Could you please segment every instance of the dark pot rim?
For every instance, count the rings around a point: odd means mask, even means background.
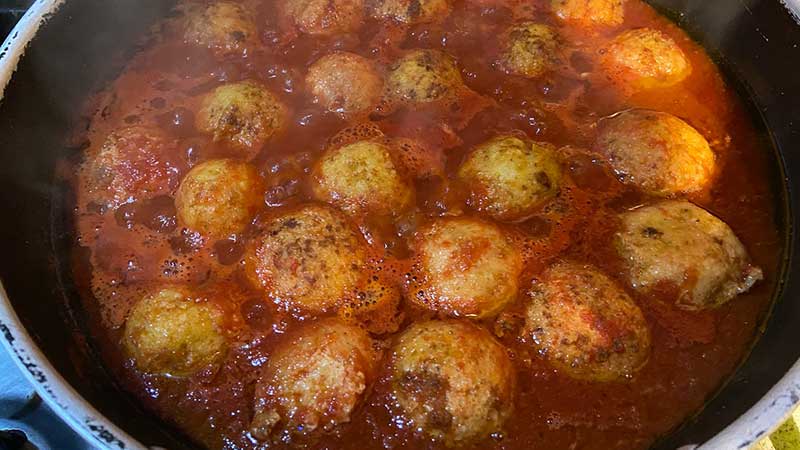
[[[101,448],[114,449],[148,449],[100,413],[63,378],[49,361],[19,319],[0,280],[0,328],[2,345],[44,401],[73,429],[89,442]],[[756,404],[705,443],[683,447],[683,449],[746,449],[779,426],[791,413],[800,398],[800,361],[797,361],[784,375]],[[0,99],[29,43],[33,38],[42,24],[58,10],[65,0],[37,0],[21,19],[0,48]],[[784,0],[784,4],[796,20],[800,15],[800,0]]]

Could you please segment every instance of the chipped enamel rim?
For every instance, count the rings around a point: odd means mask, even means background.
[[[5,289],[0,281],[0,330],[2,345],[11,356],[20,370],[34,387],[37,393],[54,412],[76,432],[88,442],[99,448],[110,449],[125,449],[146,450],[147,448],[119,428],[100,413],[76,391],[72,387],[56,370],[50,363],[24,328],[8,300]]]
[[[784,5],[790,12],[793,17],[798,24],[800,24],[800,0],[780,0]]]
[[[22,324],[8,299],[4,286],[0,280],[0,330],[2,345],[28,380],[34,387],[37,393],[52,410],[77,433],[87,441],[96,447],[106,449],[125,449],[146,450],[147,447],[138,442],[101,414],[87,401],[58,373],[38,347]],[[7,85],[10,80],[25,49],[40,27],[51,15],[55,13],[64,0],[37,0],[26,12],[0,47],[0,101]]]
[[[104,449],[126,449],[147,450],[146,446],[141,444],[101,414],[87,401],[60,375],[43,354],[22,324],[8,299],[5,289],[0,280],[0,330],[2,345],[45,402],[74,430],[90,443]],[[685,446],[679,450],[747,449],[774,430],[787,419],[800,399],[800,362],[799,360],[765,396],[745,413],[705,444]],[[17,66],[28,44],[41,26],[58,8],[65,0],[37,0],[27,11],[0,47],[0,99]],[[800,18],[800,0],[783,0],[784,5],[796,19]]]

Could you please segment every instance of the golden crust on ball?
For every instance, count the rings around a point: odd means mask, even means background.
[[[229,159],[209,160],[196,166],[184,177],[176,194],[175,203],[179,224],[199,232],[204,236],[220,239],[243,231],[263,203],[263,181],[254,167],[247,163]]]
[[[282,8],[286,18],[303,33],[315,35],[329,35],[352,32],[360,28],[364,20],[364,0],[282,0]]]
[[[460,72],[453,58],[442,51],[423,49],[417,49],[409,52],[391,65],[386,82],[386,89],[392,100],[425,103],[452,96],[463,84]]]
[[[540,205],[558,193],[562,175],[560,165],[552,145],[543,143],[535,143],[513,136],[497,136],[479,145],[471,151],[458,169],[458,177],[470,191],[469,203],[472,207],[498,220],[511,221],[525,219],[535,212]]]
[[[410,288],[410,299],[422,307],[453,316],[479,318],[490,317],[497,314],[511,301],[516,298],[522,266],[522,256],[519,249],[514,246],[500,228],[488,222],[466,217],[437,219],[420,229],[412,245],[414,253],[414,275]]]
[[[627,265],[629,280],[634,289],[647,292],[662,283],[678,286],[677,306],[691,310],[713,308],[721,305],[749,289],[763,277],[762,270],[751,264],[745,248],[727,224],[700,207],[685,201],[662,201],[655,204],[639,208],[621,215],[621,227],[614,240],[616,249]]]
[[[473,441],[487,438],[493,433],[501,432],[504,422],[512,414],[515,383],[515,372],[505,349],[485,330],[469,323],[452,321],[416,322],[401,334],[393,348],[392,387],[402,414],[414,429],[418,429],[431,438],[451,446],[463,445]]]
[[[142,299],[135,305],[126,322],[123,332],[122,344],[128,356],[133,359],[138,370],[146,373],[176,376],[189,376],[207,367],[218,363],[224,355],[227,344],[222,330],[223,318],[222,311],[209,302],[198,302],[187,289],[179,287],[167,287]]]
[[[309,204],[283,213],[273,218],[249,244],[245,254],[245,266],[247,275],[254,285],[265,290],[269,297],[284,305],[310,312],[322,312],[340,305],[343,299],[353,294],[363,279],[366,260],[366,245],[359,234],[341,213],[327,206]]]
[[[624,4],[626,0],[552,0],[551,5],[553,11],[557,17],[564,21],[577,24],[584,27],[605,26],[618,26],[622,24],[624,20]]]
[[[399,214],[413,204],[414,196],[413,186],[408,178],[403,175],[389,148],[381,143],[372,141],[360,141],[327,151],[313,169],[313,191],[316,198],[330,203],[351,214],[359,214],[370,213],[382,215],[392,215]]]
[[[330,431],[336,426],[349,421],[354,411],[362,402],[364,394],[376,376],[378,355],[369,336],[360,328],[345,324],[335,319],[326,319],[303,327],[285,338],[272,353],[260,376],[256,389],[255,413],[251,426],[251,433],[260,440],[291,438],[292,434],[308,434],[318,430]]]
[[[682,120],[667,113],[638,109],[622,112],[601,121],[599,125],[600,132],[595,144],[595,149],[606,157],[617,175],[623,183],[635,185],[650,194],[662,196],[699,192],[709,187],[716,171],[715,156],[706,140],[699,132]]]
[[[258,31],[255,23],[240,4],[222,1],[210,4],[205,8],[193,8],[189,10],[184,35],[184,41],[209,48],[221,54],[245,53],[255,47],[258,42]]]
[[[199,130],[212,135],[215,141],[223,141],[250,157],[255,156],[265,142],[285,127],[287,119],[287,108],[262,85],[252,80],[222,85],[205,95],[196,118],[196,125]]]
[[[368,113],[375,109],[380,100],[383,90],[383,80],[372,62],[362,56],[346,52],[336,52],[322,57],[312,64],[305,79],[306,84],[315,101],[327,110],[349,116]]]
[[[505,33],[503,38],[504,48],[501,58],[500,65],[509,73],[529,78],[536,78],[552,70],[557,62],[558,37],[554,29],[548,25],[531,22],[524,22],[512,26]]]
[[[529,293],[530,299],[526,308],[524,334],[552,365],[573,378],[597,381],[610,381],[628,378],[641,368],[648,359],[650,347],[650,335],[648,326],[641,311],[631,298],[613,281],[594,267],[567,262],[558,264],[548,269],[533,286]]]
[[[626,86],[638,89],[645,89],[673,85],[685,79],[691,72],[691,65],[688,59],[679,46],[669,36],[658,30],[647,28],[639,28],[626,31],[618,35],[604,50],[601,63],[608,75],[614,80]]]
[[[389,19],[406,24],[415,24],[437,22],[443,21],[449,15],[451,7],[449,0],[373,0],[367,3],[371,16],[377,19]]]
[[[109,134],[98,153],[88,161],[87,172],[91,197],[100,202],[112,207],[116,207],[124,203],[170,194],[178,179],[179,171],[174,161],[177,146],[174,140],[168,139],[159,129],[144,127],[129,127],[116,130]]]

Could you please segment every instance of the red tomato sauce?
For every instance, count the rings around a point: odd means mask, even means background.
[[[161,128],[179,148],[170,163],[179,177],[199,162],[231,155],[231,150],[195,129],[194,120],[201,95],[222,83],[250,79],[260,81],[289,108],[288,129],[267,143],[253,161],[265,181],[264,205],[255,222],[282,208],[310,201],[309,171],[333,136],[352,123],[311,103],[302,81],[310,63],[333,50],[346,50],[386,64],[404,49],[436,47],[455,57],[467,89],[457,110],[400,107],[367,118],[389,139],[416,139],[425,150],[413,150],[418,170],[431,172],[416,181],[416,205],[406,221],[364,217],[355,219],[385,273],[400,285],[408,268],[409,241],[419,223],[439,215],[470,214],[465,187],[449,181],[468,150],[498,133],[519,130],[530,138],[559,146],[567,181],[553,203],[525,222],[502,225],[526,256],[523,286],[552,262],[568,257],[593,264],[625,285],[623,266],[610,243],[619,211],[648,201],[649,197],[621,183],[590,152],[599,118],[635,106],[679,115],[707,138],[716,154],[720,174],[709,194],[691,199],[728,223],[766,276],[756,287],[716,309],[691,313],[672,306],[669,288],[647,297],[631,293],[645,315],[653,337],[650,360],[630,381],[602,383],[574,380],[558,372],[515,336],[515,314],[525,297],[508,307],[500,322],[490,318],[480,323],[497,334],[510,353],[519,376],[514,410],[501,439],[481,440],[473,448],[518,449],[644,449],[702,407],[746,354],[767,311],[779,272],[782,237],[775,222],[777,194],[771,190],[771,153],[761,143],[749,116],[706,52],[676,26],[639,0],[627,1],[622,26],[594,31],[561,25],[549,12],[549,2],[537,0],[520,5],[511,0],[455,1],[452,12],[442,23],[399,27],[368,19],[358,33],[321,38],[283,32],[271,0],[252,5],[262,46],[245,56],[223,57],[183,42],[171,19],[157,28],[118,78],[91,102],[96,111],[89,126],[87,158],[97,152],[110,131],[126,126],[143,125]],[[91,259],[77,263],[76,271],[90,271],[92,282],[84,301],[107,366],[140,402],[200,444],[213,448],[255,448],[259,444],[247,433],[253,412],[254,385],[279,336],[313,318],[279,308],[246,281],[240,264],[249,233],[212,243],[176,224],[172,194],[126,203],[112,211],[90,200],[86,171],[76,173],[78,244],[89,249]],[[120,347],[121,330],[133,304],[154,287],[170,283],[201,284],[237,294],[219,299],[233,337],[221,366],[186,378],[172,378],[139,373]],[[674,86],[645,90],[629,95],[602,77],[596,61],[598,49],[620,30],[644,26],[661,30],[677,42],[693,67],[690,77]],[[387,406],[389,388],[383,375],[348,422],[308,445],[313,449],[440,448],[426,440],[398,427]],[[554,74],[531,80],[506,75],[491,65],[497,51],[494,40],[513,20],[531,19],[556,26],[563,38],[562,64]],[[416,310],[404,301],[402,327],[431,314]],[[127,166],[133,172],[148,161],[134,161]],[[390,344],[392,334],[377,337]],[[481,253],[479,246],[463,254]]]

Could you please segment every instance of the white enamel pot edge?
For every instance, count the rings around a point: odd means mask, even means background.
[[[138,442],[102,415],[74,389],[56,370],[41,351],[23,325],[8,299],[5,289],[0,280],[0,332],[2,345],[45,403],[66,423],[77,433],[93,446],[106,449],[123,449],[144,450],[148,448]],[[37,0],[26,12],[0,47],[0,100],[28,44],[35,35],[39,28],[51,15],[55,13],[64,0]]]
[[[56,414],[88,442],[100,448],[147,450],[146,446],[141,444],[101,414],[73,388],[67,382],[50,363],[22,324],[8,298],[0,279],[0,331],[2,344],[40,396]],[[770,391],[744,414],[703,445],[686,446],[682,449],[711,450],[736,450],[749,448],[780,425],[791,413],[800,400],[800,361],[798,361]],[[0,47],[0,100],[28,44],[49,16],[56,13],[63,0],[37,0],[28,10]],[[800,0],[784,0],[784,4],[796,18],[800,16]]]
[[[147,447],[138,442],[100,413],[67,382],[49,362],[22,324],[8,299],[5,289],[0,281],[0,330],[2,345],[45,403],[72,429],[89,443],[98,448],[119,450],[121,449],[146,450]]]
[[[766,437],[786,420],[800,401],[800,361],[797,361],[776,385],[771,388],[759,401],[740,417],[707,442],[699,447],[698,450],[745,450],[750,448],[762,438]]]
[[[26,12],[7,37],[0,48],[0,101],[6,88],[17,66],[18,61],[22,56],[28,44],[35,35],[41,25],[47,20],[49,16],[55,13],[64,0],[36,0]]]

